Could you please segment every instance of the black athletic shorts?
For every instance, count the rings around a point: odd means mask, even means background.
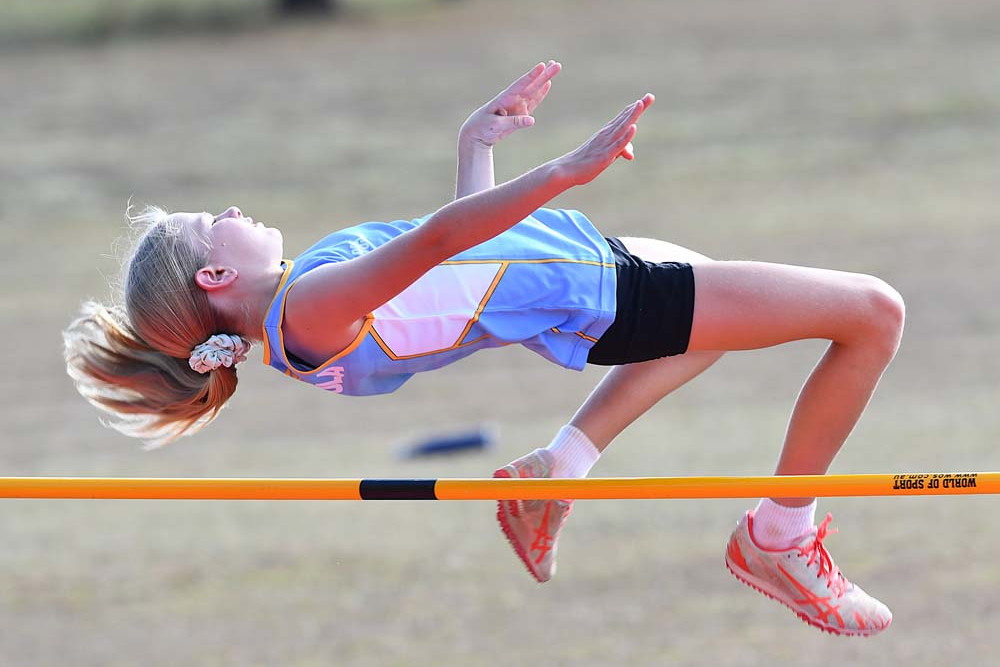
[[[630,254],[618,238],[608,237],[615,260],[617,281],[616,319],[589,352],[588,363],[599,365],[616,365],[641,362],[662,357],[683,354],[687,350],[693,322],[695,285],[692,267],[687,263],[672,262],[652,263]]]

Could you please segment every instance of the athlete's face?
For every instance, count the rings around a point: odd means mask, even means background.
[[[245,216],[239,208],[232,206],[216,216],[208,213],[173,213],[171,218],[187,228],[194,237],[207,243],[211,248],[209,262],[216,265],[234,266],[241,269],[272,268],[281,261],[283,254],[283,240],[280,231]]]

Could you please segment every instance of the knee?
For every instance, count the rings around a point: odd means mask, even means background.
[[[870,345],[877,346],[890,359],[894,356],[901,340],[905,319],[905,303],[898,291],[881,279],[871,276],[864,276],[864,283],[862,290],[865,307],[865,325],[866,342]]]

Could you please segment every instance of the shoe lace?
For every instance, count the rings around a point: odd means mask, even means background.
[[[814,562],[818,564],[817,578],[826,577],[827,585],[838,598],[842,595],[847,585],[847,581],[833,561],[823,542],[827,535],[838,532],[836,529],[829,529],[829,524],[832,520],[832,513],[827,513],[826,517],[818,527],[813,542],[800,548],[799,555],[808,556],[807,566],[812,566]]]

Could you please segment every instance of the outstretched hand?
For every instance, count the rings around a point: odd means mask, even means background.
[[[644,111],[654,104],[656,98],[651,94],[647,93],[640,99],[626,107],[623,111],[578,148],[557,160],[566,178],[574,185],[580,185],[590,182],[619,157],[623,157],[628,160],[634,159],[634,149],[631,142],[637,131],[637,121]]]
[[[561,63],[551,60],[546,63],[539,63],[511,84],[494,98],[470,115],[462,126],[460,135],[463,140],[473,141],[486,147],[491,147],[517,130],[534,125],[534,117],[530,115],[544,99],[551,87],[552,79],[561,69]]]

